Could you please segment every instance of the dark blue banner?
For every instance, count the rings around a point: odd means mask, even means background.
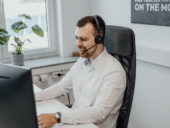
[[[170,26],[170,0],[131,0],[131,23],[149,24],[153,25]]]

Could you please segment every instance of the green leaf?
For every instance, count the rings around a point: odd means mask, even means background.
[[[33,19],[28,15],[24,17],[27,19]]]
[[[0,41],[0,45],[7,45],[7,43],[5,41],[1,40]]]
[[[24,22],[20,21],[19,22],[15,22],[15,23],[11,25],[11,28],[14,32],[19,33],[20,30],[27,28],[27,27]]]
[[[43,31],[38,25],[34,25],[32,28],[33,32],[37,35],[41,37],[43,37],[44,36],[44,32]]]
[[[18,37],[14,37],[14,40],[17,44],[17,46],[22,46],[22,43]]]
[[[19,14],[18,17],[23,17],[27,19],[32,19],[29,15],[23,14]]]
[[[33,43],[28,39],[26,40],[31,43]]]
[[[4,34],[0,33],[0,37],[1,39],[4,38],[9,38],[11,36],[7,34]]]
[[[1,28],[0,35],[0,45],[7,45],[8,42],[10,38],[10,35],[9,35],[5,33],[9,33],[8,32],[2,29]]]
[[[2,29],[0,29],[0,33],[8,34],[8,32],[6,30]]]
[[[0,45],[7,45],[9,40],[9,38],[7,38],[3,40],[0,39]]]
[[[21,31],[19,30],[14,30],[15,33],[19,33]]]

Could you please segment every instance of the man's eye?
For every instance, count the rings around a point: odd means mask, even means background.
[[[82,39],[82,41],[87,41],[84,39]]]

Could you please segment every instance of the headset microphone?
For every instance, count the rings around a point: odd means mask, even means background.
[[[98,44],[96,44],[94,45],[90,48],[84,51],[83,52],[82,54],[87,51],[94,47],[96,45]]]

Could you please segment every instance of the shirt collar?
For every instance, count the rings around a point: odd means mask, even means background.
[[[96,66],[104,59],[108,52],[107,51],[105,47],[104,46],[104,51],[103,49],[102,53],[99,54],[91,64],[90,66],[90,59],[91,58],[86,58],[84,62],[84,64],[88,67],[89,66],[92,68],[98,67]]]

